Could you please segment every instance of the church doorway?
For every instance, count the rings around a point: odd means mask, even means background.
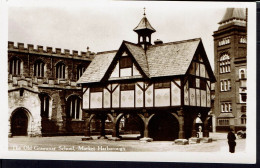
[[[28,118],[26,114],[27,113],[23,108],[19,108],[21,109],[16,110],[13,115],[11,119],[11,131],[13,136],[25,136],[27,135],[28,123]]]
[[[154,141],[172,141],[176,139],[178,139],[179,129],[179,125],[178,121],[172,114],[168,113],[162,113],[160,114],[155,114],[151,119],[148,126],[149,132],[149,136],[151,139],[152,137]]]

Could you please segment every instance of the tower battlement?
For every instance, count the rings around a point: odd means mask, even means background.
[[[53,56],[63,56],[71,58],[88,59],[93,59],[95,55],[95,53],[90,51],[82,51],[72,50],[72,52],[68,49],[55,48],[55,50],[53,50],[53,48],[48,46],[44,47],[40,45],[37,45],[36,47],[32,44],[27,44],[27,47],[25,47],[25,45],[26,44],[18,42],[15,46],[15,43],[11,41],[8,41],[8,50],[11,51],[17,51],[27,53],[37,54]]]

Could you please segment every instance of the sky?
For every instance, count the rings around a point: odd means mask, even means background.
[[[152,36],[152,41],[160,39],[164,42],[169,42],[178,41],[196,38],[201,38],[213,70],[214,52],[213,39],[212,35],[218,28],[218,23],[224,15],[226,7],[233,7],[233,3],[192,3],[188,2],[184,3],[169,2],[121,1],[98,1],[95,3],[87,1],[83,2],[78,0],[73,3],[67,2],[61,3],[26,3],[10,3],[8,10],[8,41],[21,42],[27,44],[41,45],[45,47],[48,46],[55,48],[69,49],[71,50],[86,51],[88,46],[91,52],[99,52],[111,50],[118,50],[123,40],[137,43],[137,35],[133,30],[138,24],[143,16],[145,6],[146,10],[146,15],[153,28],[157,30]]]

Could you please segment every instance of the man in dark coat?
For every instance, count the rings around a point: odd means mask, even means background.
[[[236,152],[235,151],[236,141],[235,143],[236,137],[234,133],[233,134],[233,129],[230,129],[230,130],[227,136],[229,148],[229,152],[232,153]]]

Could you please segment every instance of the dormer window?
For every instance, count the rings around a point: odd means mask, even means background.
[[[127,56],[125,57],[121,57],[120,62],[120,69],[125,68],[132,68],[133,64],[131,57]]]

